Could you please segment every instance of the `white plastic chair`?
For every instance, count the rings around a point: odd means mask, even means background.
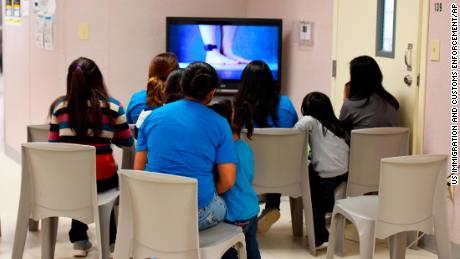
[[[345,192],[343,192],[343,186],[339,186],[337,190],[342,195],[336,196],[336,200],[347,197],[359,196],[370,193],[378,193],[380,160],[387,157],[406,156],[409,151],[409,129],[401,127],[383,127],[381,128],[371,128],[352,130],[351,135],[349,173]],[[344,245],[344,238],[345,220],[338,222],[338,241],[336,245],[336,253],[343,257]]]
[[[245,238],[240,227],[224,223],[198,233],[197,181],[194,179],[172,175],[132,170],[120,170],[120,219],[115,250],[115,258],[124,259],[131,257],[135,259],[141,258],[196,259],[194,258],[213,259],[219,258],[231,247],[236,245],[240,258],[246,259]]]
[[[12,257],[12,259],[22,259],[27,233],[28,219],[42,220],[42,258],[54,258],[54,252],[58,223],[58,217],[67,217],[75,219],[87,224],[96,222],[97,240],[99,247],[99,258],[109,259],[109,228],[110,216],[114,201],[118,196],[118,190],[114,189],[98,194],[96,187],[96,156],[94,147],[74,144],[54,143],[28,143],[22,145],[22,174],[20,199]]]
[[[350,154],[349,173],[346,194],[347,197],[359,196],[367,193],[378,192],[379,178],[380,160],[387,157],[406,156],[409,151],[409,129],[398,127],[387,127],[383,128],[372,128],[353,130],[351,134]]]
[[[47,142],[48,140],[48,134],[50,126],[49,124],[38,124],[36,125],[28,125],[27,128],[27,141],[28,143],[33,142]],[[34,232],[34,231],[38,231],[39,226],[39,222],[32,219],[30,219],[29,222],[29,231]]]
[[[316,255],[312,208],[308,172],[307,154],[308,140],[307,134],[297,129],[275,128],[259,128],[254,130],[252,140],[247,139],[247,135],[243,132],[242,137],[251,147],[254,153],[255,167],[255,173],[253,182],[253,186],[257,194],[274,193],[279,193],[290,196],[292,227],[294,236],[302,236],[303,229],[302,208],[303,207],[304,214],[308,238],[309,250],[312,255]]]
[[[355,224],[359,233],[360,251],[360,258],[365,259],[373,258],[375,246],[375,238],[384,239],[390,237],[390,258],[396,258],[400,259],[405,257],[405,232],[412,231],[419,231],[435,234],[438,248],[438,257],[444,259],[452,259],[447,222],[447,209],[446,205],[447,197],[445,182],[447,159],[447,155],[421,155],[417,156],[411,156],[387,158],[381,160],[379,195],[353,197],[337,201],[334,208],[327,254],[328,259],[333,259],[334,247],[336,239],[337,219],[343,216]]]

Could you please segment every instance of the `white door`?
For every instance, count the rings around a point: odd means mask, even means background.
[[[335,77],[332,81],[332,101],[336,112],[338,115],[343,102],[343,90],[345,83],[349,81],[349,62],[355,57],[362,55],[367,55],[375,58],[383,73],[383,87],[396,97],[400,104],[400,112],[402,125],[411,129],[412,150],[419,146],[422,139],[417,131],[421,128],[423,116],[419,116],[422,102],[419,103],[419,89],[417,77],[419,76],[422,31],[423,9],[429,7],[421,0],[335,0],[334,29],[334,43],[333,58],[336,62]],[[383,37],[385,42],[383,45],[385,49],[389,50],[393,49],[393,55],[388,51],[382,55],[376,52],[381,47],[379,42]],[[383,28],[385,36],[378,39],[377,34],[382,35],[379,28]],[[393,35],[394,41],[390,37]],[[385,16],[382,14],[386,11]]]

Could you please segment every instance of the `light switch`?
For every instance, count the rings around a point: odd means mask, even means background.
[[[90,36],[89,25],[88,23],[80,23],[78,26],[78,38],[81,40],[89,40]]]
[[[440,59],[440,41],[439,39],[435,39],[431,41],[430,57],[431,61],[439,61]]]

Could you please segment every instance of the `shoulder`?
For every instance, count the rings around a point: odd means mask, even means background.
[[[53,114],[57,114],[55,113],[57,112],[63,108],[67,107],[66,106],[65,100],[65,96],[60,96],[62,97],[58,97],[54,102],[54,105],[52,111],[53,109]]]
[[[283,95],[281,96],[280,97],[279,104],[280,108],[282,106],[289,106],[293,107],[293,104],[291,100],[288,96]]]
[[[247,157],[251,158],[253,155],[252,149],[251,149],[250,145],[243,140],[241,139],[234,141],[235,147],[237,154],[241,154],[244,156],[242,157]]]
[[[313,126],[318,124],[319,122],[318,120],[311,116],[307,115],[299,119],[299,120],[295,125],[294,127],[298,129],[302,129],[304,130],[312,128]]]
[[[145,98],[146,98],[147,94],[147,92],[144,88],[144,90],[141,90],[133,94],[131,98],[132,100],[136,99],[140,99],[138,100]]]

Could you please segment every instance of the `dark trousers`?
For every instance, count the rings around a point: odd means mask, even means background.
[[[72,243],[79,241],[87,240],[89,239],[87,234],[88,226],[80,221],[72,219],[71,228],[69,232],[69,238]],[[107,179],[97,181],[97,189],[98,193],[106,191],[118,187],[118,176],[117,174]],[[116,237],[116,227],[114,213],[113,209],[110,218],[110,244],[114,244]]]
[[[309,174],[311,194],[314,225],[315,238],[317,243],[327,242],[329,238],[329,233],[326,227],[325,216],[327,212],[331,212],[333,209],[335,201],[334,192],[337,186],[343,182],[347,181],[348,174],[341,175],[331,178],[321,178],[317,172],[313,170],[312,164],[310,164],[309,169]]]
[[[267,210],[276,209],[280,210],[280,202],[281,194],[277,193],[267,193],[266,196],[266,200],[265,209]]]
[[[261,259],[256,235],[257,231],[257,216],[247,221],[237,222],[227,222],[236,225],[241,226],[245,237],[247,257],[249,259]],[[234,259],[238,258],[238,254],[235,248],[231,248],[223,255],[222,259]]]

